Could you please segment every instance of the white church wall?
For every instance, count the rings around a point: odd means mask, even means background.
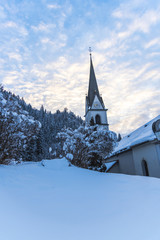
[[[132,150],[130,150],[125,152],[118,154],[120,155],[113,156],[108,160],[117,161],[118,161],[118,168],[114,169],[116,168],[113,167],[112,171],[108,171],[114,173],[128,174],[131,175],[135,175],[135,170],[134,163],[133,159]]]
[[[119,161],[119,165],[120,173],[128,174],[133,175],[135,174],[135,169],[132,153],[132,151],[127,151],[123,153],[118,156]]]
[[[86,124],[90,124],[90,121],[93,116],[94,122],[95,124],[96,122],[96,115],[98,114],[100,116],[101,120],[101,124],[108,124],[107,118],[106,111],[91,110],[89,111],[88,112],[86,116]]]
[[[119,173],[126,174],[143,176],[142,162],[144,159],[147,163],[149,174],[149,176],[154,177],[160,178],[160,144],[158,143],[151,142],[140,145],[134,147],[128,151],[126,151],[115,156],[112,156],[109,160],[115,161],[114,160],[118,161],[119,171]],[[117,172],[117,168],[115,172],[113,167],[112,172],[118,173]]]
[[[156,148],[156,144],[152,143],[145,143],[147,144],[140,145],[132,149],[133,156],[135,168],[135,174],[138,175],[143,175],[142,164],[142,160],[145,160],[147,163],[149,172],[149,176],[156,177],[160,177],[160,166],[159,157],[160,152],[158,153]]]
[[[160,143],[156,143],[158,144],[155,144],[156,149],[158,158],[158,162],[160,165]]]

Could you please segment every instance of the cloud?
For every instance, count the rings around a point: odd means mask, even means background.
[[[116,23],[117,29],[119,29],[120,30],[118,36],[120,38],[124,39],[129,37],[135,33],[136,32],[145,33],[145,34],[149,32],[153,26],[157,24],[160,20],[159,9],[160,11],[160,4],[157,2],[155,2],[155,5],[151,4],[148,2],[141,0],[143,1],[127,1],[129,2],[123,1],[121,5],[112,12],[112,16],[116,19]]]
[[[2,22],[0,25],[0,28],[3,30],[10,31],[16,31],[14,32],[13,33],[16,34],[21,34],[19,35],[24,36],[28,35],[28,31],[27,30],[24,26],[17,23],[13,21],[4,21],[6,22]],[[12,32],[9,32],[11,33],[12,33]]]
[[[41,40],[40,40],[43,47],[43,48],[48,49],[50,50],[52,47],[53,52],[54,50],[56,51],[61,48],[65,46],[67,41],[67,36],[64,34],[58,34],[56,38],[52,39],[49,37],[42,37]]]
[[[113,36],[109,38],[101,41],[96,44],[96,48],[102,50],[103,49],[107,49],[112,47],[116,44],[117,40],[115,36]]]
[[[47,8],[52,9],[57,9],[61,8],[61,6],[57,4],[49,4],[48,3]]]
[[[0,7],[0,19],[2,19],[2,20],[6,18],[6,15],[3,7],[1,5]]]
[[[19,1],[15,0],[15,3],[4,5],[0,7],[0,11],[2,18],[0,25],[1,42],[0,49],[1,53],[0,62],[0,77],[5,87],[9,90],[25,98],[27,102],[38,108],[43,104],[47,110],[53,112],[58,109],[62,110],[66,107],[79,115],[84,116],[85,94],[88,90],[89,70],[89,61],[88,46],[93,47],[93,61],[96,75],[100,91],[103,97],[106,108],[108,108],[108,116],[110,127],[112,130],[125,134],[130,132],[157,115],[159,112],[159,105],[160,95],[159,80],[160,76],[159,69],[159,30],[160,25],[159,8],[159,3],[152,2],[139,0],[131,1],[122,0],[120,5],[117,3],[102,3],[94,0],[89,8],[89,2],[73,1],[62,1],[58,3],[51,4],[47,1],[31,1],[29,5],[25,0],[20,5]]]
[[[136,31],[144,33],[148,33],[149,32],[151,27],[157,23],[160,19],[159,10],[154,10],[156,11],[150,10],[148,11],[147,11],[141,16],[135,16],[134,20],[127,26],[127,30],[123,31],[122,31],[118,34],[119,38],[125,38],[130,36],[136,32]]]
[[[13,52],[12,52],[8,53],[8,55],[9,59],[13,59],[19,62],[23,61],[22,60],[22,58],[20,54]]]
[[[37,26],[33,26],[31,27],[34,31],[38,32],[36,31],[46,32],[50,32],[52,29],[56,27],[56,24],[46,24],[42,22]]]
[[[17,24],[15,22],[11,21],[8,21],[4,23],[3,27],[8,28],[17,28]]]
[[[147,43],[146,43],[144,47],[147,49],[147,48],[151,48],[151,47],[159,45],[158,46],[160,45],[160,38],[156,38],[154,39],[153,39]]]

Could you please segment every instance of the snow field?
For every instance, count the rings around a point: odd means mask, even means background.
[[[160,179],[143,177],[101,173],[74,167],[75,166],[68,167],[68,162],[64,159],[56,160],[44,161],[45,167],[38,163],[33,163],[10,166],[0,166],[0,231],[0,239],[7,240],[89,240],[103,240],[107,239],[112,240],[126,240],[131,239],[160,240],[159,216],[160,212]]]

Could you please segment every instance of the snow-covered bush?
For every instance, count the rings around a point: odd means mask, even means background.
[[[109,131],[104,127],[92,126],[88,127],[80,126],[79,128],[75,130],[69,129],[64,129],[62,132],[58,133],[57,138],[62,140],[61,141],[62,151],[64,156],[73,164],[80,167],[101,171],[105,171],[106,169],[105,165],[103,164],[103,160],[105,156],[112,152],[115,143],[117,139],[116,138],[116,134],[110,131]]]

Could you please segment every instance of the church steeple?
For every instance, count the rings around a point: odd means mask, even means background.
[[[88,92],[88,96],[86,96],[86,106],[85,117],[85,121],[86,125],[95,124],[106,126],[108,130],[108,126],[107,115],[106,113],[107,109],[105,109],[105,108],[102,97],[100,96],[97,82],[95,74],[93,65],[91,52],[91,48],[89,49],[90,53],[90,68],[89,83]]]
[[[93,101],[95,97],[96,94],[99,99],[100,97],[98,87],[95,74],[92,60],[92,56],[90,52],[90,72],[89,81],[88,96],[88,103],[91,108]]]

